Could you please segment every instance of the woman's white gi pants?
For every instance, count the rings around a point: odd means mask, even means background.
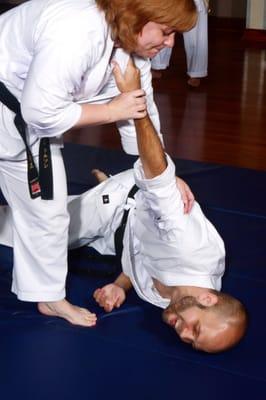
[[[67,247],[69,218],[67,210],[67,194],[65,170],[60,148],[52,145],[51,149],[53,169],[54,195],[54,200],[30,199],[27,180],[27,160],[17,161],[0,160],[0,185],[5,197],[11,208],[13,232],[14,261],[12,291],[17,295],[20,300],[29,301],[57,301],[65,298],[65,282],[67,271]],[[34,158],[37,166],[38,159]]]

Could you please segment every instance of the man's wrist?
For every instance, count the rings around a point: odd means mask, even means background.
[[[123,284],[118,283],[114,282],[114,285],[121,289],[125,292],[126,292],[126,290],[124,286],[123,285]]]
[[[122,273],[118,277],[114,282],[114,284],[122,289],[126,292],[132,287],[131,281],[130,280],[127,276]]]

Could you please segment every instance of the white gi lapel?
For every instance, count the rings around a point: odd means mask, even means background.
[[[111,38],[109,34],[108,35],[105,47],[103,51],[103,54],[98,62],[91,68],[85,73],[79,92],[74,95],[75,100],[79,103],[89,102],[93,102],[97,97],[106,83],[110,78],[112,72],[112,68],[110,64],[110,60],[114,45],[114,43]]]

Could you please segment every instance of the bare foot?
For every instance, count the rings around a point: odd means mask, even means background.
[[[195,87],[199,87],[200,85],[200,78],[189,78],[187,82],[189,86]]]
[[[103,172],[97,169],[93,169],[91,172],[95,177],[98,181],[100,183],[108,179],[108,176]]]
[[[53,316],[62,318],[66,320],[72,324],[87,327],[95,326],[97,318],[95,314],[91,313],[86,309],[75,306],[71,304],[65,299],[53,302],[42,302],[38,303],[38,308],[39,312],[45,315],[49,316]]]

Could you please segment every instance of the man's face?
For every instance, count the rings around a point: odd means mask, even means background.
[[[175,33],[172,29],[165,25],[160,24],[153,22],[148,22],[143,28],[141,32],[137,38],[137,44],[134,52],[138,55],[142,57],[153,58],[157,54],[158,54],[160,50],[166,47],[174,47],[174,37]]]
[[[173,327],[180,338],[183,342],[191,344],[194,349],[201,350],[208,352],[217,352],[227,347],[227,343],[231,340],[233,333],[226,322],[212,310],[212,307],[206,307],[197,302],[196,298],[191,296],[187,296],[182,298],[177,302],[169,305],[163,312],[163,320],[169,325]]]

